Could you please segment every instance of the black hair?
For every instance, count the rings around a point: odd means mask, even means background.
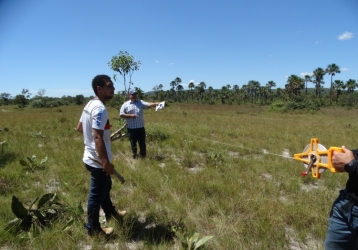
[[[98,75],[94,77],[92,81],[92,87],[95,94],[96,96],[97,94],[97,86],[103,87],[105,85],[105,81],[104,81],[105,79],[110,80],[111,78],[109,76],[105,75]]]

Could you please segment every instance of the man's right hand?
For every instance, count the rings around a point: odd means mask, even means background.
[[[103,168],[106,173],[107,174],[108,174],[112,175],[114,172],[114,165],[112,163],[108,162],[104,164],[103,163]]]
[[[342,146],[343,153],[335,151],[333,151],[332,162],[333,165],[337,172],[345,172],[344,167],[347,164],[352,160],[354,160],[354,157],[352,151],[348,149],[344,146]]]

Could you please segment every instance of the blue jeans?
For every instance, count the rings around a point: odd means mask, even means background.
[[[85,163],[86,169],[91,172],[90,188],[88,201],[87,208],[87,222],[86,227],[89,235],[92,235],[93,233],[101,231],[101,226],[99,221],[99,217],[100,207],[101,207],[106,215],[110,215],[115,209],[110,198],[110,192],[112,185],[111,175],[106,175],[106,172],[101,168],[94,168],[86,164]]]
[[[357,235],[358,231],[358,205],[352,200],[348,198],[346,190],[341,190],[338,198],[334,202],[330,214],[329,223],[327,231],[324,245],[326,250],[343,250],[358,249],[358,239]]]

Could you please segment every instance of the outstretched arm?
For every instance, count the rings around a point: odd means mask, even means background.
[[[152,103],[148,103],[148,107],[154,107],[160,104],[160,102],[150,102]]]

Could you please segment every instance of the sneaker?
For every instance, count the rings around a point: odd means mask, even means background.
[[[119,210],[116,212],[121,216],[123,217],[126,213],[126,212],[124,209],[123,211]]]
[[[106,228],[102,228],[102,231],[100,231],[100,234],[103,234],[104,232],[105,236],[108,236],[112,234],[114,230],[112,227],[108,227]]]
[[[101,230],[97,232],[92,233],[92,235],[88,235],[87,237],[88,239],[92,239],[101,237],[105,236],[103,237],[107,238],[113,234],[114,229],[112,227],[108,227],[106,228],[101,228]]]
[[[106,214],[106,219],[107,223],[113,216],[118,222],[121,222],[126,213],[126,212],[124,209],[123,211],[119,210],[115,210],[111,213],[113,214],[107,215]]]

